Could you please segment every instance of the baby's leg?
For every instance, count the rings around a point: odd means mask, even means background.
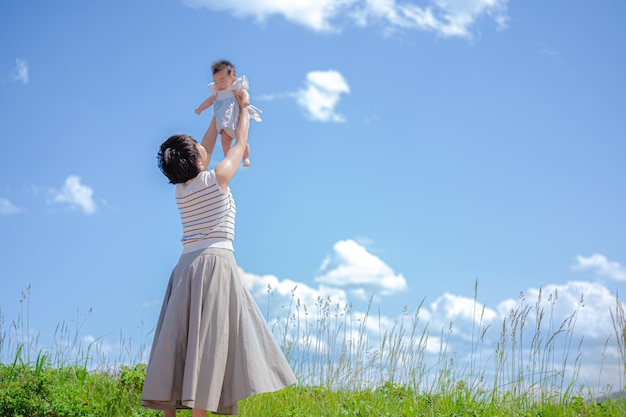
[[[224,156],[226,156],[231,147],[233,139],[230,135],[223,130],[221,133],[221,139]]]
[[[250,145],[251,144],[247,143],[246,148],[244,152],[243,159],[243,166],[246,167],[251,165],[250,158],[249,159],[250,151]]]

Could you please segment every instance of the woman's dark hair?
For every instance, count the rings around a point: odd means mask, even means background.
[[[227,74],[232,76],[236,76],[236,71],[234,65],[230,62],[226,60],[217,60],[212,63],[211,67],[212,71],[213,76],[214,75],[224,69],[228,70],[227,71]]]
[[[162,144],[158,153],[157,158],[159,168],[172,184],[183,183],[197,176],[200,171],[198,164],[200,156],[197,146],[197,141],[189,135],[182,134],[178,134],[170,137]]]

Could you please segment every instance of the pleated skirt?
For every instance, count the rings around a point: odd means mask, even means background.
[[[208,248],[181,256],[171,275],[154,335],[142,396],[141,405],[148,408],[163,410],[175,408],[197,408],[220,414],[237,414],[237,402],[257,393],[277,391],[295,383],[296,378],[283,353],[276,342],[254,299],[243,285],[232,250]]]

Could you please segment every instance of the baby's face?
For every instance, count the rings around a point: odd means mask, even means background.
[[[213,75],[213,78],[215,85],[217,91],[224,91],[233,84],[236,79],[234,76],[228,74],[228,70],[225,68]]]

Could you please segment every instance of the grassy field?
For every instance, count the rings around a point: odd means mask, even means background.
[[[522,305],[503,321],[499,341],[495,346],[485,346],[485,327],[477,323],[467,362],[458,364],[448,353],[443,343],[433,366],[427,357],[428,332],[420,323],[420,305],[411,315],[406,308],[402,319],[387,328],[382,328],[376,341],[368,337],[367,325],[374,321],[368,313],[355,318],[347,306],[338,307],[328,299],[319,299],[315,306],[303,306],[295,297],[284,313],[270,324],[299,378],[300,384],[276,393],[257,395],[239,403],[241,416],[422,416],[477,417],[510,416],[547,417],[552,416],[599,417],[626,416],[626,399],[621,395],[598,397],[592,389],[580,385],[577,380],[580,344],[572,338],[577,311],[560,323],[548,326],[551,332],[546,333],[539,324],[527,329],[528,314],[547,321],[551,315],[538,302],[534,308]],[[143,356],[127,346],[131,359],[124,364],[109,362],[99,349],[98,341],[82,344],[79,335],[80,324],[73,332],[66,325],[59,325],[55,333],[55,347],[39,347],[37,338],[24,339],[29,334],[27,310],[7,328],[0,318],[0,417],[157,416],[161,413],[141,408],[139,403],[146,365],[135,359]],[[626,322],[622,302],[618,298],[611,312],[615,334],[613,339],[620,356],[621,364],[626,372]],[[569,349],[565,355],[557,354],[556,342]],[[443,329],[439,341],[445,343],[446,333]],[[25,292],[23,304],[27,306],[28,296]],[[622,391],[622,387],[612,387],[612,391]],[[178,415],[191,415],[186,410]]]

